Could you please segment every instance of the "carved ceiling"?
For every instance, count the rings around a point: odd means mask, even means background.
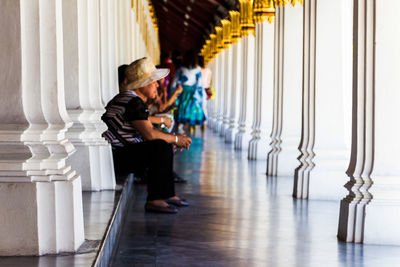
[[[214,30],[214,26],[219,24],[220,20],[228,16],[228,10],[238,10],[239,5],[237,0],[152,0],[152,1],[158,21],[160,43],[162,52],[175,51],[183,51],[191,49],[197,51],[199,51],[204,42]]]

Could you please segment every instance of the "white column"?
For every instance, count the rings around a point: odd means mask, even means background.
[[[255,83],[254,87],[253,106],[253,121],[251,134],[252,138],[249,142],[248,153],[248,159],[252,160],[261,159],[266,159],[269,150],[271,127],[272,127],[274,88],[274,24],[270,24],[267,20],[260,23],[256,23],[255,28],[256,39],[255,42],[255,54],[254,79]],[[250,108],[248,105],[248,111]]]
[[[118,17],[117,15],[118,21],[118,44],[119,48],[118,53],[118,65],[126,64],[129,62],[128,49],[128,34],[127,36],[128,30],[127,31],[128,25],[128,18],[126,15],[126,0],[120,0],[122,1],[117,1],[118,11]]]
[[[221,54],[217,54],[215,57],[214,61],[215,67],[214,65],[215,71],[213,75],[214,79],[214,81],[215,99],[215,107],[213,116],[212,120],[213,120],[212,126],[213,132],[217,132],[218,117],[220,106],[221,98],[220,83],[221,76],[220,73],[220,64]]]
[[[225,134],[225,143],[233,143],[238,130],[239,111],[240,105],[240,97],[241,81],[242,77],[241,72],[242,61],[241,54],[242,49],[241,48],[241,41],[233,44],[232,47],[232,79],[230,104],[229,117],[229,126]]]
[[[137,7],[135,8],[136,12],[134,12],[134,22],[135,20],[134,27],[134,36],[135,40],[134,51],[134,59],[139,59],[140,57],[140,49],[138,43],[139,38],[140,40],[140,33],[139,24],[138,24],[136,19],[137,15],[136,13],[137,11]]]
[[[215,95],[214,98],[207,101],[207,115],[208,113],[207,122],[207,126],[209,129],[213,129],[213,120],[215,105]],[[210,68],[211,72],[211,82],[210,87],[213,91],[215,88],[215,59],[212,59],[208,64],[207,66]]]
[[[63,69],[62,1],[16,1],[10,0],[0,3],[0,34],[4,38],[0,51],[0,67],[3,71],[0,77],[2,86],[0,90],[2,95],[8,95],[0,103],[0,144],[1,148],[0,173],[0,217],[2,221],[0,225],[0,255],[39,255],[51,253],[76,251],[84,240],[81,188],[80,178],[69,166],[65,165],[65,160],[75,149],[65,137],[65,132],[70,123],[65,107]]]
[[[223,118],[225,95],[224,89],[225,83],[225,58],[226,50],[222,50],[218,55],[217,58],[218,56],[217,65],[219,78],[218,79],[218,84],[217,91],[218,89],[217,98],[218,96],[217,103],[217,111],[216,124],[214,130],[215,133],[220,133],[222,128],[223,122]]]
[[[76,153],[68,159],[68,163],[72,165],[82,177],[83,190],[91,190],[115,189],[115,178],[110,145],[100,136],[106,127],[99,118],[104,111],[101,94],[101,87],[109,88],[110,74],[105,62],[109,64],[108,50],[108,46],[104,45],[102,52],[102,83],[100,83],[99,8],[98,2],[94,1],[89,2],[77,0],[78,1],[63,1],[64,8],[65,50],[65,68],[67,105],[68,111],[74,123],[67,135],[73,143],[77,149]]]
[[[271,148],[268,153],[267,164],[267,175],[276,176],[277,168],[277,157],[280,150],[280,136],[282,121],[282,113],[283,83],[283,53],[284,43],[283,39],[284,31],[284,20],[285,12],[284,7],[280,6],[275,6],[275,23],[274,46],[274,82],[273,105],[273,120],[271,134]]]
[[[215,94],[212,98],[207,101],[207,112],[208,116],[207,120],[207,124],[210,129],[213,129],[215,122],[216,110],[215,112],[216,106],[216,98]],[[216,61],[214,58],[208,65],[211,71],[211,89],[214,90],[214,94],[215,92],[215,84],[217,79],[216,74]]]
[[[272,147],[268,155],[267,175],[271,175],[290,176],[298,165],[297,159],[298,155],[297,147],[301,138],[301,119],[302,109],[301,105],[302,71],[303,48],[302,44],[303,32],[303,9],[301,4],[295,7],[291,5],[287,5],[284,7],[276,7],[275,58],[275,89],[277,93],[274,97],[274,122],[271,145]]]
[[[100,41],[101,75],[101,84],[102,102],[106,104],[118,93],[117,70],[118,66],[116,64],[115,59],[116,53],[115,46],[116,42],[115,35],[115,24],[113,20],[115,17],[113,13],[114,12],[113,8],[115,5],[114,1],[110,0],[100,0]]]
[[[303,101],[302,136],[300,146],[300,166],[296,169],[293,195],[297,198],[313,198],[338,200],[343,193],[343,188],[339,185],[345,183],[346,179],[344,174],[350,154],[350,144],[351,134],[350,129],[351,121],[347,114],[351,113],[351,64],[352,56],[351,51],[352,47],[351,32],[352,18],[351,13],[352,5],[349,1],[343,0],[333,2],[328,0],[316,1],[305,1],[304,8],[304,32]]]
[[[125,60],[129,61],[127,62],[131,62],[134,60],[133,41],[134,36],[133,33],[133,23],[136,23],[136,18],[134,21],[133,18],[131,8],[131,0],[123,0],[124,6],[126,29],[126,33],[125,31],[126,36],[127,48],[127,57]]]
[[[108,51],[110,66],[109,64],[110,80],[110,90],[112,91],[110,95],[113,97],[115,95],[119,92],[118,73],[118,56],[119,46],[117,34],[118,25],[117,23],[118,5],[112,0],[108,0],[109,18],[108,29],[109,37],[108,44],[109,51]],[[103,103],[107,105],[108,101],[103,94]]]
[[[221,137],[225,137],[226,130],[228,129],[230,120],[229,114],[231,101],[232,87],[232,59],[233,55],[232,54],[233,50],[231,45],[228,46],[230,47],[225,48],[224,54],[225,52],[224,65],[224,85],[223,89],[224,93],[223,103],[222,116],[221,128],[219,133]]]
[[[242,76],[242,82],[240,90],[240,108],[238,130],[237,134],[235,136],[235,141],[234,148],[238,150],[247,150],[249,142],[252,138],[251,133],[251,126],[253,119],[253,115],[254,87],[254,81],[255,43],[255,38],[253,34],[249,34],[242,37],[242,71],[241,69]]]
[[[42,185],[40,189],[41,191],[50,193],[54,191],[52,198],[54,198],[55,207],[51,209],[54,213],[55,220],[57,252],[64,251],[75,251],[83,241],[84,236],[83,231],[83,222],[81,192],[81,179],[71,168],[65,164],[66,159],[74,150],[73,145],[66,139],[65,135],[67,127],[71,126],[71,121],[67,113],[65,105],[64,86],[63,37],[62,4],[62,0],[40,0],[39,4],[40,38],[40,59],[41,91],[42,107],[46,120],[50,125],[44,133],[44,143],[47,145],[51,155],[48,161],[48,166],[51,179],[55,181],[54,185]],[[42,210],[38,217],[39,219],[39,227],[46,228],[46,220],[49,210]],[[46,198],[41,198],[40,201],[46,201]],[[49,250],[54,251],[53,247]]]
[[[400,55],[397,51],[400,44],[400,31],[398,27],[394,27],[399,21],[400,2],[393,0],[386,1],[378,0],[371,1],[354,0],[354,17],[353,114],[353,134],[351,159],[347,173],[350,178],[346,186],[350,193],[341,202],[338,238],[347,242],[400,245],[400,232],[398,226],[400,222],[400,178],[399,158],[400,142],[398,138],[400,132],[400,125],[393,116],[400,111],[400,94],[398,88],[400,81],[399,70]]]
[[[102,122],[101,117],[105,110],[102,102],[100,76],[100,56],[99,19],[99,1],[88,1],[88,12],[89,46],[89,76],[89,93],[91,106],[94,112],[92,119],[95,131],[92,137],[97,146],[96,149],[89,152],[92,158],[99,157],[98,164],[96,159],[92,171],[92,177],[90,184],[85,183],[88,181],[83,180],[83,188],[86,190],[92,190],[115,189],[115,180],[113,162],[111,147],[105,139],[100,136],[107,129],[106,125]],[[100,172],[97,178],[93,176],[98,172]],[[100,180],[100,187],[97,185]]]

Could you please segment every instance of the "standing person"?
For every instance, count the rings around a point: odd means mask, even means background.
[[[203,83],[205,89],[205,93],[203,97],[203,109],[206,117],[207,117],[207,112],[206,101],[210,99],[212,95],[211,88],[211,78],[212,74],[210,69],[206,67],[205,68],[204,59],[201,55],[201,57],[199,57],[199,64],[201,68]],[[203,132],[205,128],[205,123],[202,124],[201,128]],[[204,99],[205,97],[206,99],[205,101]]]
[[[212,96],[211,85],[212,73],[210,69],[205,66],[204,62],[204,58],[202,57],[203,56],[199,57],[199,64],[201,68],[203,83],[205,90],[207,98],[208,101]]]
[[[182,86],[183,92],[178,96],[177,105],[178,106],[176,122],[178,123],[178,133],[184,133],[183,127],[185,123],[188,131],[195,130],[195,125],[202,125],[206,119],[203,107],[205,93],[203,85],[202,75],[200,66],[198,66],[197,57],[194,51],[187,51],[184,56],[182,66],[177,71],[173,81],[171,91],[173,92],[178,86]]]
[[[175,65],[172,60],[172,53],[169,51],[163,61],[161,67],[164,68],[168,68],[170,71],[170,73],[165,77],[164,84],[167,91],[168,95],[170,94],[171,86],[171,85],[176,73],[176,69]],[[166,96],[167,98],[167,95]]]
[[[173,144],[182,149],[184,148],[188,149],[191,143],[191,139],[183,135],[175,135],[162,132],[154,128],[148,118],[149,114],[146,103],[147,99],[155,98],[157,94],[158,80],[164,77],[169,73],[168,69],[156,69],[153,63],[147,58],[143,58],[133,62],[126,68],[125,73],[127,81],[121,92],[112,99],[106,106],[106,111],[101,118],[109,128],[102,134],[112,145],[115,168],[134,173],[140,171],[144,168],[149,168],[147,186],[148,194],[145,206],[146,211],[173,213],[177,212],[176,206],[188,206],[187,202],[175,195],[173,176]]]

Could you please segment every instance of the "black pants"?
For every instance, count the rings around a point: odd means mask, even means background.
[[[113,148],[114,166],[117,171],[122,173],[126,172],[133,173],[143,171],[144,168],[148,168],[147,187],[148,193],[147,200],[165,199],[175,195],[173,176],[172,174],[173,168],[173,152],[172,145],[162,140],[154,140],[133,144],[127,145],[121,148]]]

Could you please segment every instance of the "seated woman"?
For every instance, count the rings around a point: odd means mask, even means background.
[[[152,123],[160,126],[161,125],[165,126],[164,129],[165,132],[171,132],[173,127],[173,114],[171,111],[175,103],[177,98],[183,89],[179,86],[169,98],[167,98],[167,94],[164,79],[161,79],[159,82],[158,93],[155,99],[150,99],[147,103],[149,108],[149,112],[150,116],[149,119]]]
[[[161,132],[153,127],[152,123],[148,119],[149,113],[146,103],[147,99],[153,98],[157,95],[158,80],[164,77],[168,74],[169,69],[156,69],[153,63],[147,58],[143,58],[133,62],[126,68],[125,73],[127,80],[127,84],[118,95],[117,95],[107,104],[105,113],[102,118],[109,128],[102,135],[112,144],[115,167],[123,169],[134,173],[140,171],[144,168],[148,168],[148,175],[147,188],[148,192],[147,201],[145,205],[145,210],[158,212],[173,213],[177,212],[176,206],[188,206],[187,202],[175,195],[174,184],[172,172],[173,168],[173,144],[182,149],[184,148],[188,149],[191,144],[191,139],[183,135],[175,135]]]
[[[149,108],[149,114],[148,118],[151,123],[157,125],[164,124],[167,128],[171,128],[173,121],[170,117],[163,114],[158,113],[164,113],[171,105],[175,103],[177,96],[182,92],[182,88],[177,88],[173,95],[168,99],[166,98],[166,94],[164,94],[165,88],[161,88],[163,83],[164,77],[159,82],[158,95],[153,99],[148,99],[147,103]],[[124,64],[118,67],[119,92],[123,91],[126,86],[128,81],[125,75],[125,71],[128,65]],[[158,114],[157,117],[153,115]],[[156,108],[157,110],[153,109]]]

